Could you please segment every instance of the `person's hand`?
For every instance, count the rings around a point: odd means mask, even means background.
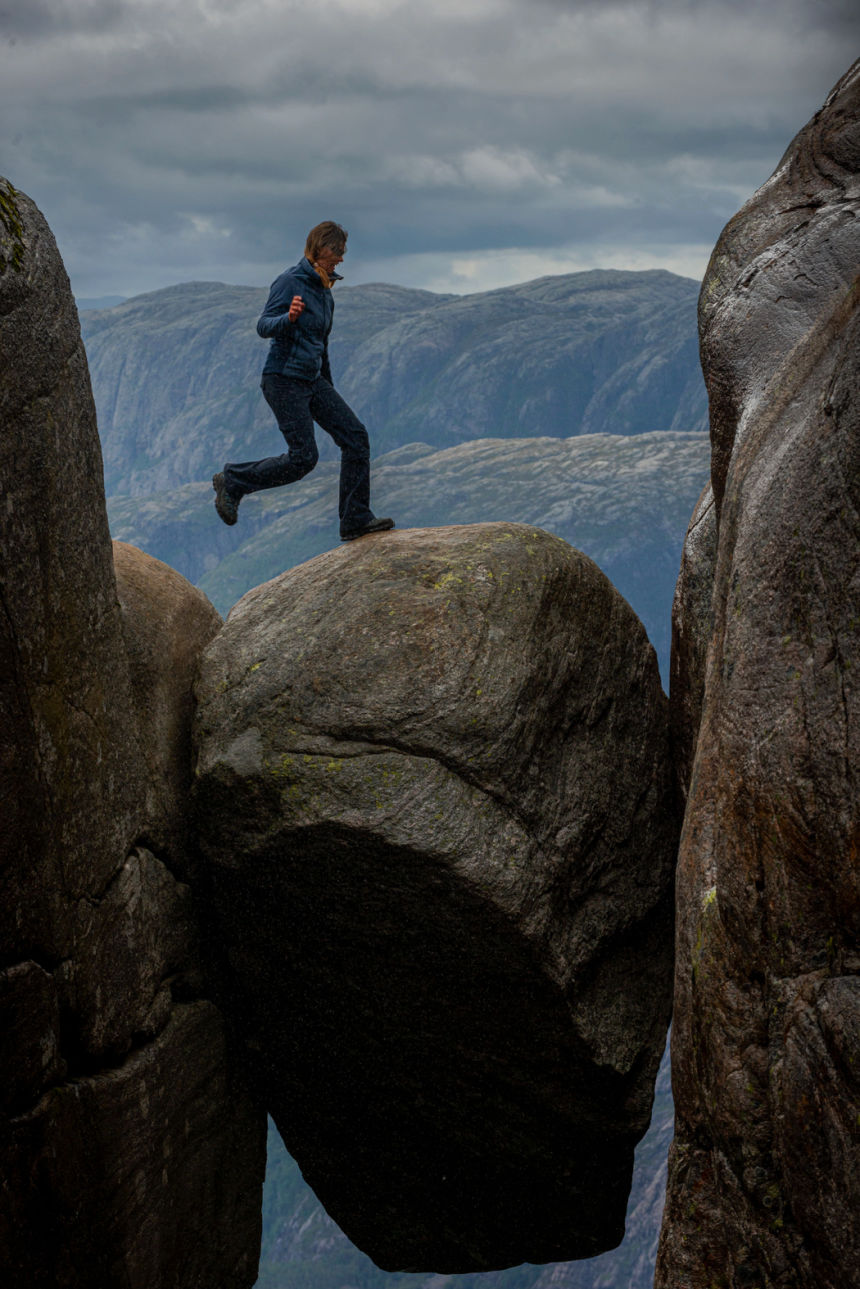
[[[288,318],[291,323],[295,323],[304,309],[305,305],[302,297],[296,294],[292,299],[288,314]]]

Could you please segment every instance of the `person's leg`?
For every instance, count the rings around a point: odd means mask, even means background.
[[[309,473],[317,463],[318,451],[315,440],[310,405],[313,386],[311,382],[294,379],[273,374],[265,374],[261,383],[263,394],[272,410],[289,449],[287,453],[257,461],[225,464],[223,471],[225,487],[231,496],[237,500],[249,493],[294,482]]]
[[[370,480],[370,459],[368,434],[364,426],[349,406],[328,381],[320,377],[313,385],[310,407],[311,416],[333,439],[341,451],[339,514],[341,536],[366,528],[375,518],[369,506]]]

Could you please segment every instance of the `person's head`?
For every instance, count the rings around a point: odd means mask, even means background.
[[[310,230],[306,239],[305,256],[311,263],[319,263],[330,273],[342,260],[345,252],[348,233],[342,226],[332,221],[324,221]]]

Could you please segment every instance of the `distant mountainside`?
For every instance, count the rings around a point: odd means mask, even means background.
[[[111,308],[125,301],[128,297],[117,295],[107,295],[98,297],[76,297],[75,302],[79,313],[86,310],[103,310]]]
[[[376,455],[416,441],[444,449],[479,438],[567,437],[597,433],[633,435],[656,430],[696,431],[706,428],[706,406],[696,340],[696,282],[664,272],[593,271],[545,278],[490,292],[454,297],[380,284],[336,287],[336,318],[330,347],[337,387],[367,423]],[[254,331],[267,291],[212,283],[190,283],[139,296],[110,309],[82,313],[82,325],[98,412],[108,494],[141,495],[208,478],[224,460],[249,460],[279,451],[280,437],[258,387],[266,346]],[[335,455],[326,435],[319,434],[323,458]]]
[[[374,465],[372,502],[379,513],[392,514],[400,527],[420,527],[504,519],[535,524],[561,536],[595,560],[641,617],[667,676],[671,603],[687,521],[708,474],[709,444],[707,435],[668,431],[632,436],[588,435],[566,439],[484,439],[439,451],[425,444],[412,444],[378,458]],[[113,497],[107,502],[112,534],[166,561],[204,589],[223,614],[248,589],[337,544],[337,464],[330,461],[294,486],[251,495],[242,501],[237,527],[227,529],[215,515],[211,484],[195,483],[146,497]]]

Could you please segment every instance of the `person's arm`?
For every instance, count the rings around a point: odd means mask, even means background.
[[[304,301],[295,291],[296,283],[290,275],[284,275],[273,284],[264,310],[257,323],[257,334],[264,339],[276,338],[282,339],[289,334],[304,309]]]

